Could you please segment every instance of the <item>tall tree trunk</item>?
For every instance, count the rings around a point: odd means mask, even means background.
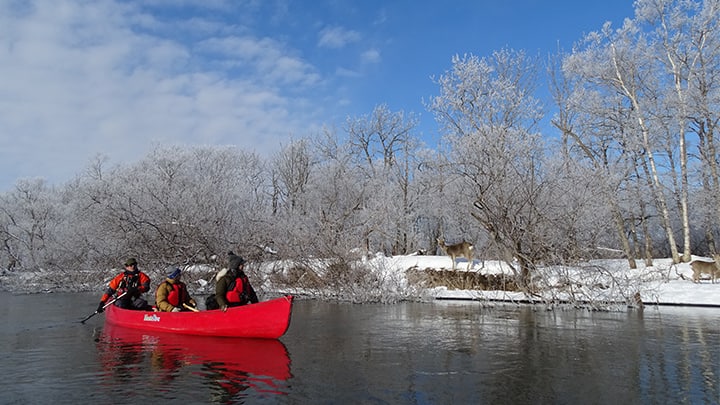
[[[611,202],[612,207],[613,217],[615,221],[616,228],[616,232],[621,243],[624,252],[628,260],[629,267],[636,270],[637,266],[633,252],[631,248],[629,240],[625,231],[624,220],[620,210],[616,202],[613,199]]]
[[[706,237],[709,249],[711,253],[715,252],[716,248],[712,229],[720,222],[720,204],[716,203],[720,200],[720,179],[718,173],[718,168],[716,159],[717,153],[714,144],[714,127],[710,121],[701,119],[696,122],[697,126],[698,142],[698,150],[701,162],[701,174],[703,181],[704,189],[709,191],[709,200],[717,202],[713,205],[715,209],[715,222],[708,218]]]
[[[640,202],[641,218],[641,225],[644,237],[644,251],[645,263],[647,267],[653,266],[653,247],[652,240],[648,226],[647,216],[646,209],[646,203],[641,198]]]
[[[675,90],[679,104],[678,125],[679,130],[680,184],[680,194],[679,199],[683,238],[683,253],[682,262],[689,262],[691,257],[690,230],[688,208],[688,183],[687,160],[687,150],[686,141],[687,121],[686,117],[688,116],[684,90],[683,89],[683,79],[680,67],[675,59],[667,41],[665,41],[667,51],[666,53],[667,59],[670,64],[674,80]],[[674,175],[674,170],[671,171]]]
[[[619,62],[615,51],[615,47],[611,45],[613,53],[612,59],[615,69],[615,81],[619,88],[632,104],[635,116],[641,133],[641,137],[644,155],[643,164],[649,166],[649,173],[651,177],[651,186],[658,210],[661,215],[662,221],[668,240],[669,247],[671,252],[673,263],[679,263],[680,259],[670,219],[669,212],[658,173],[657,167],[650,138],[650,130],[645,122],[643,109],[641,105],[635,90],[630,88],[625,82],[625,78],[619,67]]]

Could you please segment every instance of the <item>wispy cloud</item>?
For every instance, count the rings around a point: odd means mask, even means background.
[[[202,53],[209,57],[226,70],[241,69],[250,71],[264,82],[269,84],[278,83],[298,85],[309,85],[316,84],[320,79],[313,66],[293,54],[288,50],[284,49],[283,45],[272,39],[268,38],[259,39],[252,37],[226,37],[209,39],[198,44],[198,53]]]
[[[337,76],[344,77],[353,78],[357,78],[362,76],[362,74],[356,70],[353,70],[342,67],[338,67],[335,72]]]
[[[321,30],[319,34],[318,46],[328,48],[342,48],[351,43],[358,42],[361,38],[360,33],[340,27],[335,26],[333,27],[327,27]]]
[[[362,53],[361,56],[362,62],[371,64],[378,63],[382,60],[381,59],[380,51],[376,49],[369,49]]]

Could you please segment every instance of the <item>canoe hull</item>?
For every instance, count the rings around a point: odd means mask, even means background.
[[[226,312],[215,310],[195,312],[160,312],[127,310],[111,305],[105,310],[107,324],[148,331],[169,332],[191,335],[277,339],[287,331],[290,323],[293,297],[288,295],[268,301],[237,307],[228,308]]]

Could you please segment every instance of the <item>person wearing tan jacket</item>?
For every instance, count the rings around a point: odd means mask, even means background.
[[[188,306],[193,308],[197,307],[196,301],[189,295],[185,284],[181,280],[181,269],[175,268],[159,286],[156,291],[156,306],[158,311],[167,312],[177,312],[189,310]]]

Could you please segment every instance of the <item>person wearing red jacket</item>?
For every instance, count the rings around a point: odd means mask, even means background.
[[[97,311],[99,313],[103,312],[105,304],[111,297],[120,297],[115,301],[115,305],[125,309],[146,310],[152,309],[141,295],[149,290],[151,279],[137,268],[138,263],[135,258],[129,258],[124,264],[125,270],[113,278],[108,284],[108,286],[99,303]]]

